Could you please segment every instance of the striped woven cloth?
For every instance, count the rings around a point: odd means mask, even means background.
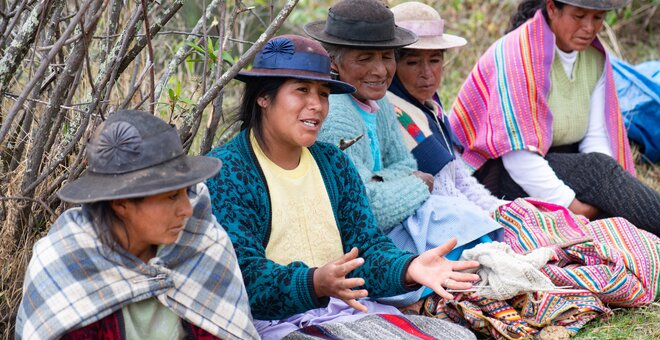
[[[413,339],[432,340],[436,339],[461,340],[476,339],[475,335],[465,328],[447,321],[424,316],[383,314],[373,314],[352,322],[339,322],[308,326],[288,334],[283,340],[336,339],[355,339],[372,340],[395,339]]]
[[[449,302],[434,294],[425,300],[422,314],[454,322],[497,339],[515,339],[528,338],[539,333],[541,329],[547,326],[561,326],[571,335],[575,335],[585,324],[599,316],[608,316],[613,313],[591,292],[579,289],[571,289],[546,292],[536,292],[528,294],[522,294],[512,299],[504,301],[493,300],[480,297],[473,292],[455,295],[455,301]]]
[[[534,17],[493,44],[479,60],[459,92],[450,114],[450,122],[454,132],[466,149],[462,157],[471,167],[478,169],[489,159],[495,159],[513,150],[526,150],[545,155],[552,144],[552,116],[546,100],[550,89],[550,71],[555,55],[555,37],[539,10]],[[604,69],[606,98],[605,107],[605,117],[613,157],[631,174],[635,173],[626,131],[623,122],[615,87],[611,63],[599,40],[595,39],[592,46],[605,54],[605,65]]]
[[[623,218],[610,218],[590,222],[583,217],[574,215],[564,207],[531,199],[518,199],[497,209],[494,215],[495,220],[504,226],[505,240],[517,253],[524,253],[540,247],[552,247],[554,254],[553,259],[540,269],[558,286],[568,286],[589,290],[604,302],[612,306],[634,307],[649,304],[660,296],[660,238],[648,232],[637,228]]]

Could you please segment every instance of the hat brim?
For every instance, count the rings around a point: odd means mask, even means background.
[[[184,155],[167,162],[151,167],[123,174],[101,174],[90,172],[63,187],[57,194],[63,201],[77,204],[129,198],[144,197],[184,188],[203,181],[217,174],[221,167],[222,163],[219,159],[203,156],[188,156]]]
[[[395,27],[395,35],[393,39],[385,41],[368,41],[346,40],[325,33],[326,21],[318,21],[316,22],[309,23],[303,26],[305,33],[314,39],[324,43],[336,45],[360,48],[400,48],[412,44],[417,40],[417,36],[412,32],[406,29],[399,27]]]
[[[421,37],[414,43],[410,45],[405,46],[404,48],[409,49],[448,49],[463,46],[467,44],[467,40],[461,37],[454,35],[448,34],[444,34],[441,36]]]
[[[626,6],[631,0],[623,0],[625,1],[617,0],[602,0],[598,1],[594,0],[561,0],[562,3],[570,5],[581,8],[595,10],[607,11],[621,8]]]
[[[262,68],[256,69],[254,68],[249,71],[241,72],[235,76],[235,79],[245,82],[255,78],[266,77],[279,77],[301,79],[312,80],[326,82],[328,85],[332,94],[337,94],[354,93],[357,89],[349,84],[342,81],[331,79],[329,75],[308,71],[292,69],[268,69]]]

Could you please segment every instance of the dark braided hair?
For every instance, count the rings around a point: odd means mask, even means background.
[[[523,24],[529,19],[532,18],[538,9],[542,9],[542,13],[547,21],[549,21],[549,18],[546,7],[547,0],[523,0],[519,5],[517,10],[515,14],[511,17],[510,22],[510,26],[507,32],[511,32]],[[554,1],[556,9],[560,10],[564,7],[565,3],[556,0]]]

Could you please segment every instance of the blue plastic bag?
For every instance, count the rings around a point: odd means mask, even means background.
[[[629,138],[640,145],[646,160],[652,163],[657,163],[660,159],[660,61],[650,61],[634,66],[634,67],[620,60],[612,58],[612,64],[614,71],[614,78],[625,125],[628,131]]]

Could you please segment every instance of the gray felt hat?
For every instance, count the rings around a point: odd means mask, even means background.
[[[342,0],[329,9],[327,20],[314,22],[305,25],[303,29],[308,35],[317,40],[329,44],[361,48],[399,48],[413,43],[417,40],[417,36],[409,30],[396,26],[392,12],[379,0]]]
[[[88,169],[83,176],[65,186],[57,194],[64,201],[75,203],[86,203],[126,198],[144,197],[187,187],[200,182],[216,174],[222,165],[220,160],[204,156],[187,156],[184,152],[181,142],[175,127],[148,113],[130,110],[123,110],[111,115],[107,120],[98,127],[87,147]]]
[[[559,0],[559,2],[571,5],[582,8],[588,9],[608,11],[626,6],[631,0]]]

